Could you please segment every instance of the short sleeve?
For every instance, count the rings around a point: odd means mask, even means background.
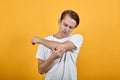
[[[70,41],[75,45],[76,49],[72,51],[75,51],[77,54],[79,52],[80,48],[81,47],[83,42],[83,38],[82,35],[78,34],[74,34],[76,35],[72,35],[72,36],[69,41]]]
[[[42,44],[38,46],[38,49],[36,55],[37,60],[38,59],[45,60],[45,53],[44,55],[45,51],[45,46],[43,46]]]
[[[44,60],[44,61],[48,59],[51,54],[51,50],[47,47],[42,44],[39,44],[36,54],[36,58],[39,59]],[[47,36],[49,37],[45,37],[44,39],[51,40],[51,36]]]

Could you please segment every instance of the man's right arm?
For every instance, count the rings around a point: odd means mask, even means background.
[[[55,59],[54,56],[50,56],[46,61],[44,61],[40,59],[38,59],[38,72],[41,74],[46,73],[51,69],[52,65],[52,63],[53,63]]]
[[[46,73],[51,69],[52,65],[55,60],[56,59],[61,57],[61,53],[62,54],[65,52],[61,49],[62,50],[58,50],[52,49],[52,53],[50,57],[45,61],[44,61],[40,59],[38,59],[38,70],[40,74]]]

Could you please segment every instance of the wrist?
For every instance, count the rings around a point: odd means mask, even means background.
[[[42,38],[39,38],[39,39],[38,43],[41,44],[42,44]]]

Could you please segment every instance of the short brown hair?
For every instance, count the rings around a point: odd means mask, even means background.
[[[63,11],[63,13],[61,15],[60,21],[61,20],[62,22],[62,18],[63,20],[65,16],[68,15],[73,19],[75,20],[77,24],[76,24],[75,28],[76,27],[80,24],[79,23],[80,20],[78,15],[75,11],[71,10],[67,10]]]

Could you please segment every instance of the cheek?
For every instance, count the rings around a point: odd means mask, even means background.
[[[70,32],[74,31],[72,30],[74,29],[70,29]]]
[[[64,30],[65,28],[65,26],[61,24],[60,27],[60,29]]]
[[[59,30],[62,31],[64,30],[64,27],[61,25],[60,24]]]

